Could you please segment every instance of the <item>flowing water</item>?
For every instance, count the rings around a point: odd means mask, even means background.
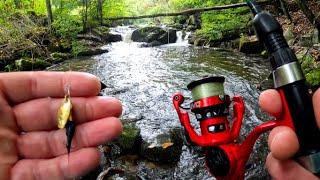
[[[176,92],[182,92],[189,103],[191,95],[186,87],[188,83],[204,76],[213,75],[217,75],[226,77],[225,87],[226,93],[231,96],[236,95],[240,95],[244,97],[246,105],[246,111],[244,123],[242,127],[241,135],[242,139],[257,125],[268,118],[267,116],[260,111],[257,103],[260,92],[254,86],[267,76],[269,72],[269,65],[267,60],[255,57],[248,57],[243,54],[210,48],[188,46],[187,43],[180,38],[178,43],[156,47],[140,48],[138,43],[130,42],[130,33],[132,30],[128,28],[119,28],[114,30],[122,33],[125,40],[121,42],[113,43],[105,46],[110,52],[92,57],[74,59],[49,68],[51,70],[68,70],[70,64],[72,71],[83,71],[92,73],[96,75],[108,86],[104,91],[104,95],[113,96],[121,100],[123,104],[123,119],[130,118],[135,118],[140,120],[136,124],[141,130],[142,137],[150,141],[160,133],[168,132],[172,128],[181,126],[172,104],[172,95]],[[138,164],[140,176],[146,179],[212,179],[205,168],[203,155],[199,154],[186,146],[183,146],[183,151],[179,162],[175,165],[168,168],[163,167],[156,170],[151,169],[144,163]],[[265,136],[256,143],[249,162],[251,168],[247,170],[246,179],[266,179],[268,176],[264,168],[264,161],[267,151]],[[192,124],[198,128],[197,121],[192,119]]]

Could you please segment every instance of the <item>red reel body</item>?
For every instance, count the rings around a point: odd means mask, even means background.
[[[178,93],[173,96],[173,103],[179,117],[180,122],[185,129],[187,134],[186,134],[193,143],[199,146],[207,148],[206,153],[206,165],[212,175],[219,179],[244,179],[245,167],[247,161],[252,151],[252,149],[256,141],[261,134],[268,131],[277,126],[284,125],[293,128],[290,114],[286,104],[283,105],[283,114],[279,115],[276,120],[271,120],[257,126],[251,131],[244,141],[240,143],[236,141],[239,135],[245,110],[244,102],[242,97],[236,96],[232,98],[233,106],[233,122],[231,128],[227,117],[230,103],[231,103],[229,96],[226,95],[222,98],[218,96],[208,97],[191,103],[191,112],[193,112],[200,123],[201,134],[198,134],[191,125],[188,113],[180,107],[184,100],[183,94]],[[216,109],[218,111],[224,111],[214,115],[213,112],[207,109]],[[284,94],[280,91],[281,98],[284,99]]]

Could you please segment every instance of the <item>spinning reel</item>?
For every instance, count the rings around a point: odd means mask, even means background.
[[[244,179],[245,165],[251,152],[254,144],[260,134],[269,130],[278,124],[274,121],[270,121],[260,125],[255,128],[241,144],[236,141],[239,135],[240,130],[245,109],[243,98],[239,96],[234,96],[231,101],[229,96],[225,94],[223,84],[226,78],[217,76],[215,77],[208,77],[191,82],[187,87],[191,92],[193,101],[190,105],[191,111],[195,116],[200,125],[201,133],[200,135],[195,131],[190,122],[189,114],[180,107],[184,101],[184,97],[182,94],[178,93],[173,96],[173,103],[179,117],[179,119],[186,131],[186,135],[191,142],[202,147],[206,147],[205,158],[206,156],[206,164],[211,174],[220,179]],[[233,118],[232,127],[228,120],[229,109],[231,102],[233,103]]]
[[[187,87],[191,91],[193,100],[190,106],[192,111],[195,115],[200,124],[201,134],[199,135],[193,128],[190,123],[189,114],[180,106],[184,101],[183,95],[178,93],[173,96],[173,103],[179,117],[180,122],[186,131],[186,136],[194,143],[199,146],[206,147],[206,164],[211,174],[218,179],[244,179],[245,169],[245,165],[249,157],[255,142],[261,134],[268,131],[277,126],[287,126],[291,128],[296,132],[300,145],[299,150],[293,158],[305,168],[315,174],[320,174],[320,132],[316,122],[312,103],[299,62],[283,36],[283,31],[280,25],[270,13],[263,12],[257,4],[253,1],[246,2],[255,16],[253,20],[253,25],[259,39],[264,45],[270,56],[270,61],[273,71],[274,85],[275,89],[279,92],[283,106],[282,114],[277,117],[273,120],[268,121],[257,126],[250,132],[243,142],[235,142],[239,134],[245,109],[243,99],[239,96],[235,96],[230,100],[229,96],[225,94],[223,85],[224,81],[224,77],[207,77],[190,83]],[[233,102],[233,121],[231,127],[227,117],[231,101]]]

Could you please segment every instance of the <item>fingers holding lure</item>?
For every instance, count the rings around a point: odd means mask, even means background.
[[[69,155],[71,147],[72,139],[75,133],[75,124],[73,120],[72,119],[72,105],[70,97],[70,93],[68,89],[68,93],[65,96],[58,110],[57,117],[57,125],[59,129],[65,128],[66,130],[66,134],[67,140],[66,147]]]

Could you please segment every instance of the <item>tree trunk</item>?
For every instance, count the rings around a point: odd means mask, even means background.
[[[311,10],[309,8],[307,4],[306,0],[296,0],[297,3],[299,7],[303,12],[306,16],[310,23],[314,25],[320,33],[320,22],[319,18],[315,16]]]
[[[103,0],[97,0],[98,2],[97,3],[97,7],[98,17],[100,25],[103,25]]]
[[[86,32],[87,28],[87,18],[88,14],[87,16],[88,8],[88,0],[82,0],[84,9],[82,16],[84,17],[82,17],[83,25],[83,32]]]
[[[22,8],[21,7],[21,1],[19,0],[14,0],[15,7],[18,9]]]
[[[47,9],[48,23],[50,27],[53,21],[52,9],[51,5],[51,1],[50,0],[46,0],[46,7]]]
[[[283,13],[290,21],[291,22],[293,22],[288,10],[287,6],[287,2],[286,2],[283,0],[277,0],[279,5],[280,5],[280,7]]]

